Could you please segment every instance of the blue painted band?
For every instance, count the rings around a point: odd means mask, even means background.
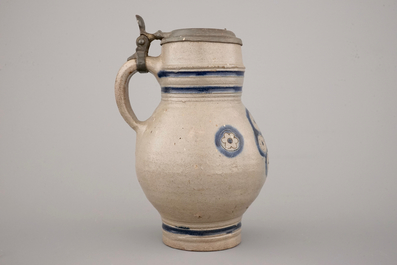
[[[171,233],[184,235],[199,236],[209,236],[223,234],[228,234],[232,233],[241,228],[241,222],[235,225],[223,228],[210,230],[192,230],[188,228],[182,228],[169,226],[163,223],[162,226],[163,230],[164,230]]]
[[[226,70],[218,71],[163,71],[163,70],[158,72],[158,74],[157,74],[159,78],[170,77],[183,77],[202,76],[244,76],[244,71],[224,71]]]
[[[162,87],[162,93],[191,93],[195,94],[200,93],[234,93],[243,91],[241,86],[230,86],[226,87],[216,86],[203,86],[201,87]]]

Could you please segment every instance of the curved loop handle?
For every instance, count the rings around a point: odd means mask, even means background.
[[[145,126],[144,122],[138,120],[131,106],[129,98],[129,81],[132,76],[137,72],[137,66],[136,61],[137,60],[133,59],[126,62],[120,69],[117,75],[115,85],[115,93],[117,105],[119,109],[120,113],[124,119],[137,133],[144,130]],[[153,74],[157,73],[157,65],[155,57],[147,57],[146,60],[148,70]]]

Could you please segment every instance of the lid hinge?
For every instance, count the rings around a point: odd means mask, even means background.
[[[136,59],[137,69],[138,72],[143,73],[147,73],[148,71],[146,64],[146,58],[148,55],[149,48],[152,41],[155,40],[160,40],[167,36],[170,33],[164,33],[160,30],[153,34],[147,33],[145,29],[145,23],[142,17],[138,15],[136,15],[136,17],[140,32],[140,36],[136,39],[136,46],[137,44],[136,52],[126,60],[128,61],[132,59]]]

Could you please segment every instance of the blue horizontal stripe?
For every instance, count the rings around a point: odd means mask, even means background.
[[[202,87],[162,87],[162,92],[165,93],[195,93],[193,94],[200,93],[232,93],[239,92],[243,91],[241,86],[231,86],[227,87],[215,86],[204,86]]]
[[[209,236],[223,234],[229,234],[234,232],[240,228],[241,228],[241,222],[236,225],[231,226],[223,228],[210,230],[192,230],[186,227],[187,228],[183,227],[183,228],[169,226],[163,223],[162,226],[163,230],[164,230],[171,233],[178,234],[196,236]]]
[[[159,78],[168,77],[182,77],[203,76],[244,76],[244,71],[227,71],[221,70],[223,71],[159,71],[157,75],[158,75]]]

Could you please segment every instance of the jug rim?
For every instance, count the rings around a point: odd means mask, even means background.
[[[181,29],[174,30],[167,34],[161,41],[161,45],[168,43],[175,42],[207,42],[226,43],[237,44],[242,46],[242,40],[235,35],[232,31],[226,29],[204,28],[185,28]]]

